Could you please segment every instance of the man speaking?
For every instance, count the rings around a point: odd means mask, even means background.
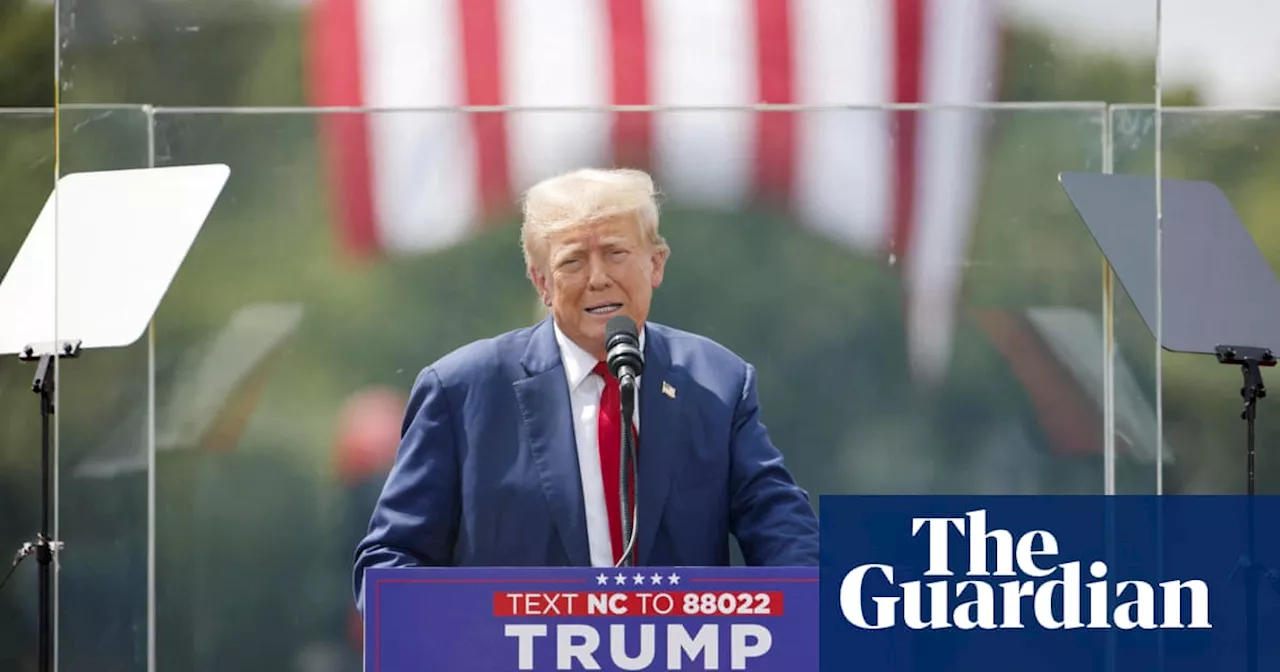
[[[748,565],[818,565],[818,524],[806,492],[797,486],[761,422],[753,367],[727,349],[703,337],[646,321],[654,289],[660,286],[670,249],[659,233],[654,184],[647,174],[634,170],[581,170],[544,180],[526,192],[521,238],[528,275],[552,315],[538,324],[464,346],[422,370],[410,394],[397,456],[355,557],[354,578],[357,601],[362,604],[363,574],[370,567],[427,566],[617,566],[626,556],[639,566],[713,566],[730,564],[728,537],[733,534]],[[620,463],[626,465],[619,398],[633,398],[634,487],[622,494]],[[635,499],[634,536],[624,538],[623,494]],[[618,332],[613,358],[606,343],[606,327]]]

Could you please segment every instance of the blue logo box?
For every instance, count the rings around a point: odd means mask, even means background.
[[[1266,496],[825,496],[821,498],[822,555],[820,573],[820,661],[822,670],[993,672],[999,671],[1158,670],[1173,672],[1280,670],[1280,497]]]

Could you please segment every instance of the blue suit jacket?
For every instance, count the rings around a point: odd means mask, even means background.
[[[406,411],[397,457],[373,512],[367,534],[357,547],[354,571],[355,594],[361,606],[364,569],[372,567],[425,566],[590,566],[589,552],[569,393],[550,317],[540,323],[462,347],[423,370],[415,382]],[[817,565],[819,560],[818,523],[806,492],[796,485],[761,422],[753,367],[724,347],[706,338],[649,322],[646,326],[645,360],[639,402],[637,564],[653,566],[714,566],[730,564],[729,535],[734,535],[748,565]],[[675,390],[674,397],[662,394],[663,381]]]

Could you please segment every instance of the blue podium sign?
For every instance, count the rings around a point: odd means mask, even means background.
[[[563,670],[732,670],[800,672],[818,669],[818,568],[674,567],[618,568],[423,568],[367,570],[365,580],[365,668],[367,672]]]

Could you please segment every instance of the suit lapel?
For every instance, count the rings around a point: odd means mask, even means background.
[[[569,393],[549,317],[534,328],[522,363],[529,377],[516,381],[513,386],[532,457],[555,524],[565,544],[565,550],[572,566],[590,566],[590,559]]]
[[[678,393],[680,389],[689,389],[681,372],[672,368],[668,341],[658,329],[648,325],[646,329],[645,360],[640,387],[640,437],[637,449],[638,473],[638,515],[637,536],[638,552],[637,565],[648,565],[654,540],[678,465],[687,451],[686,443],[688,436],[682,414],[684,398]]]

